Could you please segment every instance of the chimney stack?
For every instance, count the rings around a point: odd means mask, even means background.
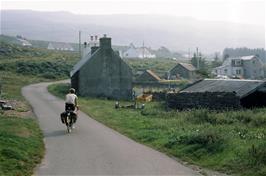
[[[105,49],[111,49],[111,38],[108,38],[106,35],[105,33],[103,38],[100,38],[100,48]]]

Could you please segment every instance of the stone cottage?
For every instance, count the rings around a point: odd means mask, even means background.
[[[169,71],[167,77],[167,79],[175,80],[176,79],[183,79],[181,78],[185,79],[192,80],[196,78],[196,69],[192,64],[184,63],[178,63],[177,65],[170,70]]]
[[[239,108],[243,107],[247,108],[256,107],[261,107],[266,106],[266,82],[259,80],[244,80],[230,79],[226,80],[220,79],[205,79],[194,83],[186,88],[175,94],[168,94],[167,98],[168,106],[171,108],[180,109],[203,108],[218,109],[235,108]]]
[[[71,72],[71,86],[77,90],[78,95],[82,96],[93,97],[105,97],[115,99],[130,99],[132,95],[132,71],[130,67],[120,58],[119,53],[114,51],[111,47],[111,38],[106,37],[100,38],[99,46],[95,46],[91,48],[91,53],[85,57],[76,64]]]

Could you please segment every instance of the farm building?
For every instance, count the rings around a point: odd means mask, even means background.
[[[74,49],[69,43],[57,42],[50,42],[48,45],[47,49],[52,50],[57,50],[70,51],[74,51]]]
[[[169,71],[168,75],[168,79],[174,80],[175,79],[179,79],[181,78],[191,80],[196,78],[196,69],[193,65],[186,63],[178,63],[177,65],[170,70]]]
[[[159,82],[161,80],[159,76],[158,76],[153,72],[150,70],[145,70],[141,75],[136,78],[136,82],[142,83],[141,82],[145,83],[150,82]]]
[[[78,95],[92,97],[105,97],[115,99],[130,99],[132,96],[132,71],[130,67],[121,59],[118,53],[114,51],[111,47],[111,38],[107,38],[106,36],[100,39],[99,47],[95,46],[91,48],[91,54],[79,61],[74,67],[70,74],[71,76],[71,86],[77,90]]]
[[[261,107],[266,106],[266,82],[259,80],[242,80],[230,79],[226,80],[218,79],[204,79],[195,83],[175,94],[168,94],[168,107],[178,109],[203,108],[217,109],[232,108],[239,108],[243,107],[247,108],[256,107]]]

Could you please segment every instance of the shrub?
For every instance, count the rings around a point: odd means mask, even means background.
[[[188,117],[188,120],[194,123],[208,123],[215,124],[216,122],[216,120],[210,111],[206,109],[199,109],[197,110],[193,110]]]
[[[257,127],[263,126],[266,125],[266,116],[264,115],[258,115],[260,116],[256,116],[252,117],[251,125]]]
[[[25,62],[21,61],[16,64],[16,72],[28,75],[38,75],[45,78],[52,79],[65,77],[69,76],[69,73],[72,67],[73,66],[64,62],[59,61],[51,62],[50,61],[34,62],[35,61]]]
[[[196,150],[202,149],[212,153],[218,152],[222,150],[224,146],[225,140],[223,136],[215,130],[213,129],[208,129],[199,132],[191,133],[184,135],[179,138],[179,143],[187,145],[194,145]]]
[[[266,142],[264,142],[260,144],[255,146],[256,145],[252,145],[247,151],[246,160],[247,158],[248,164],[249,166],[253,166],[266,165]]]

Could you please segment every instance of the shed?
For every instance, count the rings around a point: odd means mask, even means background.
[[[196,77],[196,69],[192,64],[184,63],[178,63],[177,65],[170,70],[169,71],[169,79],[176,79],[180,78],[189,79],[187,80],[195,79]]]
[[[266,106],[266,82],[259,80],[242,80],[230,79],[226,80],[218,79],[205,79],[196,82],[176,94],[168,94],[168,101],[169,107],[178,109],[199,108],[221,109],[226,108],[239,108],[244,107],[248,108],[255,107],[261,107]]]
[[[89,97],[105,97],[115,99],[130,99],[132,96],[132,71],[130,67],[121,59],[118,53],[114,51],[111,47],[111,38],[105,37],[100,38],[100,47],[91,47],[91,53],[77,63],[74,67],[70,74],[71,78],[71,86],[76,89],[78,95]]]
[[[159,76],[156,75],[153,71],[149,70],[145,70],[141,75],[136,78],[136,82],[140,83],[155,82],[159,82],[161,80]]]

